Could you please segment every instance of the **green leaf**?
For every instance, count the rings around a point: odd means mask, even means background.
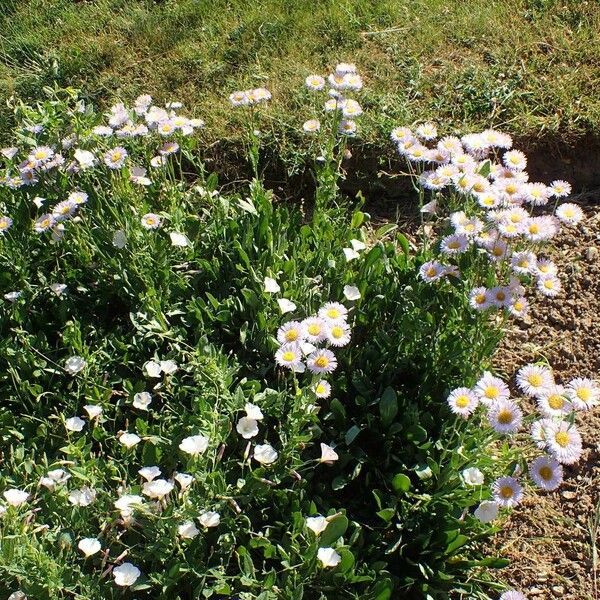
[[[375,233],[375,237],[376,239],[380,239],[382,238],[390,232],[395,230],[396,228],[397,230],[398,225],[394,223],[389,223],[385,225],[384,225],[378,229]]]
[[[446,554],[450,554],[458,549],[464,545],[469,541],[469,537],[462,534],[460,534],[451,542],[450,542],[446,548]]]
[[[396,238],[402,249],[405,255],[407,256],[409,255],[410,247],[408,239],[403,235],[404,234],[399,233]]]
[[[411,486],[411,481],[409,477],[404,474],[400,473],[396,474],[392,480],[392,485],[393,489],[397,492],[405,492],[405,493],[409,491]]]
[[[391,387],[387,387],[384,391],[380,401],[379,406],[382,423],[387,428],[392,422],[398,413],[398,405],[396,393]]]
[[[347,529],[349,522],[346,516],[341,514],[338,514],[330,520],[326,528],[321,535],[319,542],[319,547],[331,547],[333,543],[343,536]]]

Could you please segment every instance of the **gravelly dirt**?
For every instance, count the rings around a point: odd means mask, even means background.
[[[590,412],[578,414],[577,423],[583,437],[585,451],[581,461],[572,468],[565,468],[565,483],[555,493],[529,494],[523,504],[512,512],[495,540],[496,549],[502,555],[511,559],[512,564],[501,572],[501,578],[530,599],[600,600],[599,568],[594,562],[594,544],[600,541],[591,524],[600,507],[600,407]],[[586,220],[575,230],[562,232],[550,256],[560,267],[563,290],[560,296],[552,300],[537,300],[524,324],[512,321],[496,357],[496,369],[511,377],[521,365],[544,358],[553,367],[557,381],[566,382],[577,375],[598,378],[600,363],[600,207],[584,206]]]

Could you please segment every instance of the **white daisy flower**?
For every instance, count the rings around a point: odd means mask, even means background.
[[[529,466],[529,472],[532,479],[537,486],[546,491],[552,491],[558,488],[562,482],[563,478],[563,469],[561,464],[556,460],[550,457],[544,456],[535,459]]]
[[[342,321],[338,322],[334,322],[329,326],[327,334],[327,339],[332,346],[338,347],[342,347],[348,344],[351,338],[350,329],[349,325]]]
[[[127,158],[128,154],[125,148],[121,147],[117,147],[107,151],[104,156],[104,162],[109,168],[114,169],[120,169],[124,164]]]
[[[495,501],[501,506],[507,508],[511,508],[520,502],[523,496],[523,489],[520,483],[513,477],[501,477],[495,481],[492,487],[492,493]]]
[[[152,230],[157,229],[161,226],[161,218],[157,215],[153,213],[146,213],[141,219],[141,223],[144,228],[148,230]]]
[[[546,447],[551,426],[554,424],[554,420],[550,418],[542,418],[532,423],[531,430],[531,436],[537,448],[544,450]]]
[[[528,364],[518,370],[516,378],[517,385],[522,392],[528,396],[534,397],[543,392],[546,388],[554,383],[554,378],[551,369],[544,366],[532,364]]]
[[[567,393],[563,385],[551,384],[536,394],[537,404],[538,408],[543,415],[547,417],[561,417],[573,411],[573,406],[567,397]]]
[[[597,405],[600,398],[600,390],[596,382],[591,379],[578,377],[570,381],[566,387],[566,393],[573,406],[577,410],[586,411]]]
[[[288,321],[277,330],[277,339],[280,344],[293,343],[301,343],[305,338],[305,331],[302,323],[298,321]]]
[[[552,456],[559,462],[567,465],[571,465],[577,462],[580,458],[583,450],[581,436],[575,425],[565,421],[551,423],[546,427],[545,432],[547,436],[547,449]]]
[[[514,401],[510,400],[499,400],[489,405],[488,410],[488,418],[493,429],[497,432],[503,434],[509,434],[517,432],[522,422],[523,414]]]
[[[313,74],[306,77],[305,82],[306,87],[310,90],[317,91],[322,91],[325,85],[325,80],[322,76]]]
[[[469,239],[466,235],[452,234],[443,238],[441,242],[441,252],[448,255],[461,254],[468,250],[470,243]]]
[[[303,127],[304,132],[309,133],[315,133],[319,131],[321,126],[319,121],[316,119],[311,119],[304,122]]]
[[[522,171],[526,168],[527,164],[527,159],[524,153],[517,150],[510,150],[504,154],[503,158],[503,162],[507,168],[518,171]]]
[[[584,214],[582,210],[578,205],[571,203],[566,203],[559,206],[556,211],[556,217],[563,223],[570,225],[575,225],[582,221],[584,217]]]
[[[570,195],[571,191],[571,186],[568,182],[561,180],[555,180],[549,186],[551,191],[554,196],[558,198],[563,197]]]
[[[328,324],[323,318],[317,317],[308,317],[302,321],[303,338],[314,345],[323,341],[327,338],[329,328]]]
[[[275,357],[276,362],[281,366],[298,372],[303,367],[302,358],[302,351],[300,345],[295,342],[283,344],[276,352]]]
[[[331,394],[331,386],[328,382],[324,380],[320,380],[313,384],[312,388],[317,398],[322,398],[320,399],[328,398]]]
[[[491,306],[493,306],[489,295],[489,291],[484,287],[477,287],[472,289],[469,295],[469,303],[471,307],[477,310],[485,310]]]
[[[505,382],[501,379],[492,375],[490,372],[485,372],[476,384],[474,390],[475,394],[479,397],[480,402],[487,405],[493,402],[508,400],[510,396],[509,389]]]
[[[321,374],[322,373],[331,373],[337,368],[337,360],[334,354],[330,350],[324,349],[317,349],[307,357],[307,368],[313,373]]]
[[[542,275],[538,277],[536,286],[539,292],[545,296],[550,297],[555,297],[561,293],[562,287],[560,280],[557,276],[553,275]]]
[[[470,389],[466,387],[460,387],[451,391],[447,399],[447,402],[452,412],[465,418],[472,414],[479,403],[479,401],[475,393]]]

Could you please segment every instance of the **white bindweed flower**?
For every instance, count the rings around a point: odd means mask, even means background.
[[[317,535],[321,533],[326,529],[328,524],[328,520],[324,517],[320,515],[313,517],[306,517],[306,526],[310,529]]]
[[[147,496],[153,499],[162,499],[172,491],[174,487],[172,483],[163,479],[157,479],[152,481],[149,481],[143,484],[142,493]]]
[[[169,234],[172,246],[181,247],[186,247],[191,245],[189,238],[184,234],[177,232],[171,232]]]
[[[200,532],[193,522],[193,521],[188,520],[179,525],[178,530],[178,535],[184,539],[192,539],[196,537]]]
[[[145,479],[149,482],[153,481],[153,480],[161,475],[161,469],[157,466],[151,466],[149,467],[144,467],[138,470],[138,473]]]
[[[69,502],[75,506],[79,506],[84,507],[91,505],[95,501],[96,497],[96,491],[87,487],[82,488],[71,491],[68,497]]]
[[[4,492],[3,495],[5,499],[10,506],[17,507],[23,504],[28,500],[30,495],[25,491],[13,488],[14,489],[9,489]]]
[[[147,410],[152,401],[152,395],[148,392],[139,392],[134,395],[133,406],[141,410]]]
[[[470,467],[463,470],[462,475],[464,482],[468,485],[475,486],[484,484],[484,476],[482,472],[478,468],[474,467]]]
[[[101,406],[95,405],[86,405],[85,404],[84,409],[87,413],[90,419],[96,418],[100,416],[102,414],[103,410]]]
[[[268,277],[265,277],[264,282],[264,291],[268,293],[277,293],[280,291],[280,287],[278,283],[272,278]]]
[[[116,585],[126,587],[133,585],[142,573],[137,567],[130,563],[127,562],[113,569],[113,576]]]
[[[255,447],[254,454],[254,459],[258,462],[265,465],[269,465],[276,461],[278,457],[277,451],[269,444],[260,444]]]
[[[149,361],[144,364],[144,368],[145,372],[148,377],[157,378],[161,378],[161,365],[154,361]]]
[[[178,366],[176,362],[172,360],[166,360],[164,361],[160,361],[160,367],[161,371],[165,374],[171,374],[175,373],[178,369]]]
[[[252,418],[248,417],[243,417],[239,419],[236,428],[237,432],[245,439],[250,439],[255,436],[259,434],[258,424],[256,420]]]
[[[82,538],[78,544],[78,548],[84,553],[87,558],[95,554],[101,550],[101,543],[95,538]]]
[[[264,416],[261,410],[258,406],[251,403],[246,403],[244,409],[246,412],[246,416],[251,419],[258,420],[263,420]]]
[[[55,283],[50,285],[50,290],[58,296],[59,296],[67,289],[67,285],[65,284]]]
[[[15,302],[22,295],[22,291],[14,291],[4,294],[4,298],[8,301],[11,302]]]
[[[320,446],[321,452],[321,456],[319,460],[322,463],[326,463],[330,464],[338,460],[339,458],[338,454],[334,450],[331,446],[321,443]]]
[[[48,472],[46,476],[41,478],[39,483],[50,491],[54,491],[56,485],[63,484],[72,476],[62,469],[56,469]]]
[[[347,262],[356,259],[360,256],[358,252],[352,248],[343,248],[343,251]]]
[[[78,432],[82,431],[82,430],[85,425],[85,421],[79,417],[75,416],[65,420],[65,428],[69,431]]]
[[[323,567],[336,567],[341,561],[341,557],[333,548],[328,547],[324,548],[319,548],[317,555],[318,558],[321,562]]]
[[[114,506],[120,511],[123,517],[130,516],[135,508],[138,508],[142,506],[144,501],[142,497],[138,495],[124,495],[114,502]]]
[[[206,451],[208,447],[209,443],[209,439],[205,436],[200,434],[200,435],[191,436],[183,439],[179,446],[182,451],[192,456],[196,456]]]
[[[217,527],[220,523],[220,513],[213,511],[206,511],[201,513],[198,518],[201,525],[207,528]]]
[[[355,286],[345,285],[343,291],[344,295],[348,300],[353,301],[360,299],[361,295],[359,289]]]
[[[176,473],[173,478],[176,481],[180,484],[182,491],[186,490],[190,486],[194,480],[194,478],[192,475],[184,473]]]
[[[277,302],[279,307],[282,314],[286,314],[286,313],[295,311],[297,307],[295,303],[287,299],[283,298],[281,299],[277,299]]]
[[[72,356],[66,360],[65,365],[65,371],[71,375],[76,375],[84,369],[86,365],[86,361],[80,356]]]
[[[489,523],[497,518],[499,513],[499,506],[497,502],[491,501],[482,501],[474,512],[474,516],[483,523]]]
[[[131,448],[138,444],[142,440],[139,436],[133,433],[123,433],[119,438],[119,442],[127,448]]]
[[[85,150],[76,149],[74,153],[74,159],[78,162],[81,169],[86,169],[94,166],[96,159],[93,153]]]

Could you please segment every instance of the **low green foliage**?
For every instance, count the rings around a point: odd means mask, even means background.
[[[418,276],[419,269],[439,253],[431,238],[417,248],[392,223],[375,229],[359,198],[346,200],[336,192],[346,140],[336,135],[339,117],[332,113],[330,132],[315,140],[322,158],[315,163],[316,199],[309,207],[282,204],[256,179],[223,192],[203,162],[201,135],[175,135],[180,150],[155,159],[163,141],[155,133],[114,140],[93,132],[103,119],[67,90],[34,107],[18,106],[18,155],[5,161],[6,176],[39,144],[63,149],[67,163],[39,172],[39,182],[30,186],[0,186],[2,212],[13,220],[0,239],[0,285],[6,300],[0,305],[0,439],[2,443],[0,489],[27,491],[26,501],[8,502],[0,522],[0,594],[22,589],[31,598],[245,598],[268,599],[369,598],[486,598],[492,586],[488,570],[505,562],[486,556],[481,542],[493,530],[470,513],[490,493],[486,487],[465,485],[460,471],[475,464],[488,478],[511,465],[511,451],[494,445],[498,435],[478,421],[454,418],[443,400],[453,387],[473,384],[488,363],[501,332],[485,313],[469,308],[469,287],[484,283],[492,288],[505,275],[475,249],[460,259],[461,278],[446,277],[433,286]],[[327,302],[346,303],[351,344],[335,349],[338,368],[329,378],[332,396],[321,399],[315,392],[316,374],[286,371],[275,363],[278,328],[286,321],[312,316]],[[258,174],[261,138],[255,131],[268,118],[259,108],[244,114],[250,161]],[[179,528],[205,511],[219,512],[220,519],[187,540]],[[249,403],[261,408],[257,434],[241,437],[239,426]],[[158,465],[167,493],[155,495],[137,470]],[[141,570],[126,592],[112,580],[123,561]],[[76,190],[88,197],[65,217],[55,205]],[[77,547],[82,538],[98,538],[102,550],[85,559]],[[82,149],[101,159],[122,144],[126,151],[86,168]],[[318,536],[307,525],[306,516],[326,515],[326,528]],[[193,456],[183,440],[200,434],[208,445]],[[333,548],[338,564],[326,569],[319,548]],[[58,468],[71,478],[39,485],[39,481]],[[143,504],[114,506],[125,495],[144,496]],[[337,457],[322,461],[319,444],[334,447]],[[463,199],[452,196],[442,212],[462,206]],[[146,181],[133,167],[153,164]],[[182,487],[175,473],[188,473],[192,480]],[[143,391],[153,396],[149,407],[139,403]],[[42,212],[55,213],[57,220],[45,224]],[[446,221],[432,216],[432,225],[444,230]],[[281,299],[296,305],[282,315]],[[42,133],[31,134],[32,124],[44,124]],[[129,448],[123,433],[138,435]]]

